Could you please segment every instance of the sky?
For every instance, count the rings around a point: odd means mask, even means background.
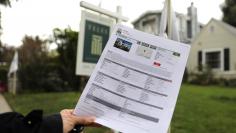
[[[76,31],[79,31],[80,16],[81,10],[85,10],[80,7],[80,0],[19,0],[16,2],[13,0],[11,8],[9,7],[0,7],[1,13],[2,19],[1,17],[2,30],[1,41],[5,44],[11,46],[20,46],[22,43],[22,38],[26,35],[34,36],[38,35],[42,38],[46,38],[51,35],[54,28],[59,28],[63,29],[69,27]],[[142,14],[147,11],[154,10],[162,10],[164,2],[164,0],[83,0],[94,5],[99,5],[101,2],[101,7],[109,10],[115,12],[117,4],[122,6],[122,14],[130,19],[124,24],[132,27],[132,22],[136,19]],[[174,11],[185,14],[187,14],[187,9],[191,4],[193,2],[198,11],[198,19],[200,23],[205,24],[212,18],[220,20],[222,17],[222,13],[220,7],[224,2],[224,0],[172,0]]]

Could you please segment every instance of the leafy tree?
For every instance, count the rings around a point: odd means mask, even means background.
[[[53,30],[53,37],[52,41],[57,44],[57,51],[59,55],[58,58],[58,62],[60,65],[60,74],[65,84],[70,89],[74,89],[78,88],[79,84],[79,77],[75,75],[76,59],[77,44],[78,38],[78,32],[74,31],[70,28],[67,28],[63,30],[57,28]]]
[[[1,42],[0,44],[0,83],[2,83],[6,85],[7,81],[7,75],[9,68],[10,63],[13,57],[14,52],[14,48],[12,47],[2,46]]]
[[[15,49],[14,48],[14,47],[3,45],[2,44],[0,41],[0,62],[3,62],[10,63],[13,57]]]
[[[9,63],[11,62],[14,54],[15,48],[13,47],[1,46],[0,49],[0,62],[4,62]]]
[[[61,91],[62,89],[62,81],[59,77],[57,69],[59,67],[53,63],[53,59],[49,58],[48,56],[48,52],[45,48],[46,42],[48,41],[43,40],[38,37],[35,37],[25,36],[23,40],[23,44],[19,49],[19,60],[20,64],[19,71],[19,79],[21,83],[23,89],[28,89],[38,91]]]
[[[20,47],[19,52],[20,58],[20,62],[23,64],[34,63],[38,63],[42,62],[46,59],[47,55],[47,51],[45,49],[44,51],[45,44],[46,46],[46,42],[45,40],[41,40],[38,36],[34,37],[29,36],[25,36],[22,41],[23,45]]]
[[[7,78],[6,74],[7,76],[7,71],[6,66],[5,68],[2,64],[2,62],[6,62],[4,60],[4,55],[5,51],[4,53],[4,48],[0,42],[0,84],[3,83],[5,84],[7,82]]]
[[[236,0],[225,0],[225,4],[222,8],[223,13],[224,17],[223,15],[223,21],[235,27],[236,27]]]

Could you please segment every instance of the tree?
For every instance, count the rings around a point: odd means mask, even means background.
[[[223,14],[223,21],[235,27],[236,27],[236,0],[225,0],[225,4],[222,8]]]
[[[79,81],[79,77],[75,75],[76,59],[77,44],[78,38],[78,32],[74,31],[70,28],[67,28],[63,30],[57,28],[53,30],[53,39],[52,41],[57,44],[57,51],[59,55],[58,58],[58,62],[60,65],[60,73],[61,77],[67,86],[68,87],[72,89],[74,89],[78,88],[79,84],[78,79]]]
[[[12,60],[14,54],[15,48],[14,47],[0,46],[0,62],[5,62],[10,64],[10,63]]]
[[[45,40],[40,39],[39,37],[35,37],[25,36],[23,40],[23,44],[19,49],[19,63],[20,61],[19,68],[19,79],[21,83],[23,89],[28,89],[38,91],[61,91],[62,89],[62,81],[59,77],[58,73],[58,66],[53,64],[53,59],[51,59],[48,55],[48,51],[45,47],[47,41]]]
[[[2,46],[0,42],[0,83],[6,84],[7,83],[7,79],[8,67],[10,66],[6,65],[6,62],[10,62],[12,58],[12,54],[14,53],[14,48],[10,47]]]
[[[1,41],[0,43],[0,83],[2,83],[6,85],[7,83],[7,75],[9,68],[10,63],[12,60],[15,49],[12,47],[8,47],[1,44]]]
[[[22,43],[24,44],[20,47],[19,51],[20,61],[22,64],[35,63],[39,63],[44,62],[47,56],[47,50],[45,50],[46,40],[41,40],[38,36],[34,37],[28,36],[27,35],[23,38]]]

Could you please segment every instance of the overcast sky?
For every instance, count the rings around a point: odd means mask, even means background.
[[[19,46],[24,35],[31,35],[35,36],[38,35],[41,37],[47,37],[51,34],[54,28],[65,28],[69,26],[73,29],[77,31],[79,30],[79,25],[81,9],[79,4],[81,0],[19,0],[16,2],[12,2],[12,8],[7,8],[1,7],[2,25],[3,29],[3,33],[1,37],[2,42],[9,45]],[[121,5],[123,15],[129,18],[129,22],[125,24],[131,27],[130,23],[140,16],[143,13],[149,10],[160,10],[163,8],[163,4],[164,0],[83,0],[95,5],[97,5],[102,1],[101,7],[115,12],[117,5]],[[219,20],[222,18],[222,13],[220,7],[220,5],[224,3],[224,0],[172,0],[174,11],[185,14],[187,13],[187,9],[191,4],[191,2],[194,2],[194,6],[196,6],[198,11],[198,19],[201,23],[206,24],[211,18],[215,18]]]

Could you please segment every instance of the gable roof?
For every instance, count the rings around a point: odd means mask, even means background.
[[[134,24],[136,23],[143,18],[149,15],[157,14],[155,15],[160,14],[161,14],[162,11],[160,10],[155,10],[153,11],[147,11],[143,13],[136,19],[131,23]]]
[[[214,19],[213,20],[215,21],[222,26],[222,27],[230,32],[236,36],[236,28],[224,22]]]
[[[236,28],[226,23],[219,20],[217,20],[213,18],[202,28],[202,29],[194,38],[192,42],[192,44],[196,42],[196,40],[198,40],[202,33],[206,31],[207,27],[213,23],[214,23],[221,27],[233,35],[236,36]]]
[[[134,24],[136,23],[147,16],[152,15],[161,15],[162,11],[163,10],[149,10],[151,11],[147,11],[143,13],[136,19],[131,23]],[[177,18],[177,16],[185,16],[187,16],[181,13],[175,12]]]

